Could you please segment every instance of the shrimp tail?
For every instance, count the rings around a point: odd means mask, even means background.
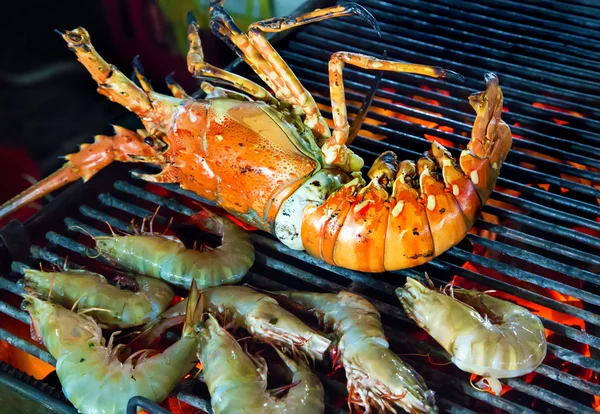
[[[418,281],[412,278],[407,277],[406,285],[404,287],[400,287],[396,289],[396,294],[404,309],[408,316],[412,319],[416,321],[421,320],[415,316],[415,303],[418,299],[431,290]]]
[[[192,283],[190,291],[187,302],[186,314],[183,329],[182,336],[189,336],[195,334],[195,326],[200,320],[204,311],[203,296],[197,287],[195,280],[192,280]]]
[[[201,209],[192,216],[190,217],[189,222],[202,231],[216,236],[223,237],[224,232],[223,223],[216,214],[213,213],[204,207],[200,206]]]

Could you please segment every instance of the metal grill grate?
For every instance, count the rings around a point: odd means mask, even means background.
[[[502,170],[498,185],[476,226],[478,230],[458,246],[419,268],[377,275],[364,274],[327,265],[301,252],[293,251],[261,232],[251,235],[257,250],[257,262],[245,281],[259,287],[335,291],[348,288],[369,297],[381,313],[393,349],[416,368],[436,393],[441,410],[449,412],[490,412],[495,408],[511,413],[558,412],[593,413],[594,396],[600,394],[595,376],[599,374],[600,324],[600,251],[600,162],[595,150],[600,142],[597,69],[600,62],[599,6],[592,2],[525,1],[499,0],[486,4],[449,0],[361,1],[381,23],[382,36],[353,19],[334,20],[304,27],[289,38],[279,52],[329,116],[327,62],[333,51],[344,50],[380,55],[385,50],[391,59],[441,66],[462,73],[468,80],[463,84],[410,75],[385,74],[362,135],[351,148],[365,159],[368,168],[378,154],[390,149],[403,158],[417,159],[430,146],[430,138],[448,142],[455,157],[467,143],[474,116],[466,100],[469,93],[483,89],[483,74],[488,71],[498,73],[505,97],[505,119],[515,135],[512,150]],[[532,303],[550,334],[547,359],[532,378],[519,378],[502,381],[512,389],[501,397],[472,389],[468,375],[451,366],[434,365],[414,353],[429,354],[438,362],[448,358],[440,347],[420,339],[419,331],[405,315],[393,292],[406,276],[420,277],[426,270],[436,284],[449,283],[456,275],[468,283],[476,283]],[[158,220],[166,220],[171,214],[186,216],[194,213],[188,201],[198,197],[172,186],[163,186],[168,192],[147,191],[153,187],[123,175],[113,186],[85,198],[77,209],[72,207],[64,221],[67,227],[77,225],[95,235],[106,230],[105,221],[118,229],[129,230],[129,218],[150,216],[157,204],[163,206]],[[76,263],[93,268],[80,235],[58,223],[31,250],[31,257],[58,264],[66,254]],[[362,102],[375,75],[345,67],[344,76],[348,101]],[[0,338],[50,363],[52,359],[46,352],[0,328]],[[207,410],[206,394],[195,395],[185,381],[173,394],[184,402]],[[322,376],[328,395],[328,410],[336,413],[336,397],[345,391],[339,380]],[[27,324],[27,314],[1,301],[0,311]],[[19,294],[14,275],[1,280],[0,288]],[[115,174],[105,170],[94,181],[110,181]],[[235,64],[232,70],[248,74],[243,65]],[[357,104],[349,103],[349,113],[358,110]],[[12,268],[17,273],[23,264],[16,263]]]

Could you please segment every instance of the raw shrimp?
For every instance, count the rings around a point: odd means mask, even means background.
[[[318,378],[304,362],[295,362],[277,349],[278,354],[293,374],[292,385],[285,397],[278,398],[267,391],[267,365],[261,357],[251,357],[227,331],[219,325],[215,318],[209,315],[207,321],[198,325],[200,334],[198,356],[203,367],[203,376],[211,396],[211,404],[215,414],[260,413],[324,413],[324,390]]]
[[[325,336],[311,328],[294,315],[283,308],[279,304],[274,298],[246,286],[221,286],[205,290],[202,294],[205,308],[209,313],[223,317],[234,327],[242,327],[258,340],[277,344],[288,348],[293,352],[299,351],[314,359],[321,360],[332,342]],[[185,300],[167,310],[153,325],[172,318],[181,316],[187,305]]]
[[[150,232],[145,232],[143,227],[133,235],[117,236],[101,236],[95,238],[97,250],[100,254],[134,272],[161,279],[173,285],[189,289],[193,279],[201,290],[211,287],[239,282],[254,263],[254,248],[246,231],[229,220],[204,210],[195,215],[194,219],[203,230],[212,231],[216,228],[222,237],[222,244],[216,248],[204,251],[187,248],[178,237],[154,233],[150,225]]]
[[[272,292],[276,297],[281,298],[281,302],[285,307],[287,302],[291,302],[291,306],[313,313],[324,323],[325,327],[333,331],[337,338],[339,355],[346,373],[348,390],[348,406],[362,406],[368,413],[372,408],[385,412],[396,412],[396,408],[400,407],[411,413],[437,413],[433,392],[428,390],[421,376],[389,349],[389,345],[385,337],[379,314],[372,304],[362,297],[350,292],[342,291],[337,294],[329,293],[289,292]]]
[[[42,341],[48,350],[57,360],[56,371],[65,395],[80,412],[86,414],[125,414],[128,401],[135,396],[142,396],[156,402],[162,401],[180,381],[196,365],[197,337],[192,322],[200,318],[195,309],[199,309],[197,295],[190,294],[189,304],[181,338],[162,353],[150,356],[151,350],[142,351],[132,355],[123,363],[116,358],[118,346],[113,349],[111,339],[106,346],[99,325],[89,316],[75,313],[60,306],[28,295],[24,302],[24,309],[29,312],[32,322],[32,336]]]
[[[90,310],[88,314],[100,323],[112,328],[126,328],[145,324],[154,320],[167,309],[174,295],[172,288],[164,282],[149,277],[139,276],[135,278],[140,289],[136,292],[119,288],[109,284],[105,278],[100,274],[82,270],[72,270],[60,272],[45,272],[32,269],[26,269],[23,278],[18,282],[29,292],[46,299],[51,295],[51,300],[65,307],[81,310],[92,308],[97,310]]]
[[[406,312],[420,327],[424,329],[451,355],[453,364],[464,371],[490,378],[509,378],[521,376],[535,370],[542,362],[546,354],[547,345],[544,328],[539,318],[522,307],[477,291],[455,288],[451,290],[452,296],[434,290],[411,278],[407,278],[407,284],[402,288],[398,288],[396,292]]]

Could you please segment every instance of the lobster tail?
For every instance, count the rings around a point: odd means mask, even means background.
[[[460,167],[447,149],[435,141],[430,151],[415,163],[411,161],[398,162],[394,153],[385,152],[375,161],[368,174],[371,181],[364,186],[358,178],[344,185],[330,196],[319,206],[310,206],[305,209],[301,230],[302,242],[308,253],[337,266],[370,272],[410,268],[424,263],[441,254],[462,240],[474,222],[478,213],[491,194],[499,174],[499,170],[507,155],[512,142],[510,129],[501,119],[502,95],[496,75],[487,74],[487,90],[470,96],[470,101],[477,113],[471,141],[460,156]]]

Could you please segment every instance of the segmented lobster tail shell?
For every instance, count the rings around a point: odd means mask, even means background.
[[[365,186],[358,178],[344,185],[319,206],[306,207],[301,229],[302,242],[308,253],[337,266],[368,272],[379,272],[413,267],[424,263],[441,254],[462,240],[493,191],[502,165],[512,144],[511,130],[501,119],[503,99],[497,75],[486,74],[487,90],[470,96],[469,100],[477,115],[473,128],[471,141],[461,154],[458,164],[447,149],[435,141],[430,149],[417,163],[410,161],[397,162],[396,155],[390,152],[383,153],[375,162],[369,172],[370,182]]]

